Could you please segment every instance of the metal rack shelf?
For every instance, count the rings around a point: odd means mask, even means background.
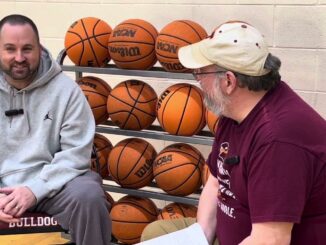
[[[168,72],[161,68],[155,67],[149,70],[132,70],[120,69],[113,65],[107,65],[104,67],[85,67],[70,65],[64,65],[63,62],[66,55],[65,50],[62,50],[58,56],[57,61],[61,66],[63,71],[74,72],[76,76],[76,79],[82,77],[83,73],[108,74],[110,75],[133,76],[163,78],[171,79],[194,80],[193,76],[189,73],[178,73]],[[120,129],[108,120],[108,121],[96,127],[96,132],[134,137],[148,138],[153,139],[177,142],[204,145],[212,145],[213,141],[213,138],[211,133],[207,131],[201,131],[198,135],[190,136],[181,136],[171,135],[164,131],[163,131],[161,127],[153,125],[147,129],[139,131],[127,130]],[[170,195],[165,193],[160,189],[156,187],[154,183],[150,187],[146,187],[139,189],[133,189],[123,188],[117,185],[112,181],[104,180],[103,184],[103,188],[107,191],[144,197],[174,202],[178,202],[188,204],[197,205],[200,193],[200,192],[184,197]]]

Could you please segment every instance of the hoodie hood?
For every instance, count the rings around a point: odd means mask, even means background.
[[[32,99],[30,94],[32,93],[35,88],[39,88],[46,84],[50,81],[62,71],[60,66],[51,56],[47,49],[42,47],[40,63],[39,65],[37,74],[33,82],[26,87],[20,90],[18,90],[10,85],[5,79],[4,75],[0,70],[0,89],[2,96],[5,96],[9,99],[5,99],[10,103],[5,106],[5,102],[0,104],[6,108],[6,110],[23,109],[23,121],[21,121],[21,135],[24,136],[28,135],[30,131],[30,127],[29,112],[26,106],[28,99]],[[12,124],[13,118],[8,118],[10,125]]]

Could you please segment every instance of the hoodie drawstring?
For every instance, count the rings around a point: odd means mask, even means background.
[[[27,126],[27,134],[31,133],[30,132],[30,125],[28,117],[26,108],[25,97],[26,91],[24,90],[23,89],[22,104],[24,112],[24,119],[26,122],[25,126],[26,124]]]

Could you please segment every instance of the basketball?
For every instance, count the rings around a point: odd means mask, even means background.
[[[104,136],[100,134],[96,133],[94,139],[91,163],[91,169],[96,172],[100,174],[102,178],[107,178],[109,175],[107,163],[107,160],[109,153],[113,147],[110,141]]]
[[[108,50],[107,45],[112,29],[107,23],[100,19],[92,17],[86,17],[76,21],[71,25],[66,33],[64,43],[66,52],[71,61],[76,65],[81,66],[86,66],[99,67],[104,65],[109,62],[110,59]]]
[[[201,176],[202,168],[205,162],[203,157],[201,153],[194,147],[190,145],[183,143],[177,143],[166,147],[158,154],[154,161],[153,168],[154,177],[156,182],[159,187],[169,194],[174,195],[181,196],[185,196],[190,194],[196,191],[201,185]]]
[[[189,136],[199,133],[205,125],[205,107],[203,102],[203,98],[201,90],[197,87],[191,84],[179,83],[180,84],[175,84],[167,88],[160,96],[157,105],[157,117],[160,124],[163,129],[169,133],[175,135]]]
[[[129,69],[137,69],[146,70],[151,68],[155,64],[157,60],[155,52],[155,43],[158,33],[155,27],[147,21],[139,19],[129,19],[119,24],[113,29],[112,34],[109,39],[108,47],[110,55],[115,64],[120,68]]]
[[[179,48],[190,44],[198,42],[207,37],[207,34],[204,28],[197,23],[193,21],[187,20],[177,20],[168,24],[160,31],[158,36],[156,40],[155,49],[157,58],[160,63],[165,70],[172,72],[185,72],[189,70],[180,63],[178,57],[178,52]]]
[[[158,216],[158,220],[167,219],[177,219],[187,217],[191,217],[196,218],[197,212],[197,207],[193,205],[188,204],[176,203],[171,203],[167,205],[160,211],[160,212]]]
[[[219,117],[211,111],[210,111],[207,109],[206,108],[205,118],[207,125],[211,133],[215,135],[217,129],[218,121]]]
[[[153,161],[157,154],[155,150],[151,144],[146,141],[142,139],[134,138],[130,138],[123,140],[116,144],[111,151],[108,158],[108,163],[109,171],[110,175],[114,181],[123,187],[136,189],[143,187],[147,185],[152,182],[153,176]]]
[[[153,201],[147,198],[130,196],[125,196],[116,202],[111,210],[110,215],[112,219],[112,235],[116,238],[121,242],[129,244],[134,244],[140,241],[141,234],[145,227],[150,223],[156,220],[158,214],[158,210],[156,206]]]
[[[210,174],[210,171],[208,166],[207,163],[205,163],[203,168],[202,175],[202,183],[204,187],[206,183]]]
[[[108,98],[107,103],[107,110],[111,119],[114,124],[123,129],[139,130],[144,129],[148,127],[153,123],[156,118],[156,110],[157,96],[153,88],[149,85],[141,81],[137,80],[128,80],[118,84],[111,92]]]
[[[96,124],[98,124],[102,123],[106,121],[108,117],[107,106],[107,102],[108,96],[111,90],[111,87],[103,80],[99,78],[90,76],[86,76],[81,78],[77,80],[78,85],[79,85],[84,93],[91,108],[95,119]]]

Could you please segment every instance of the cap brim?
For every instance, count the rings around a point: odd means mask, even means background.
[[[178,52],[178,56],[179,60],[184,67],[192,69],[195,69],[207,66],[212,64],[214,63],[205,58],[201,51],[201,47],[206,40],[205,39],[197,43],[186,46],[179,48]]]

